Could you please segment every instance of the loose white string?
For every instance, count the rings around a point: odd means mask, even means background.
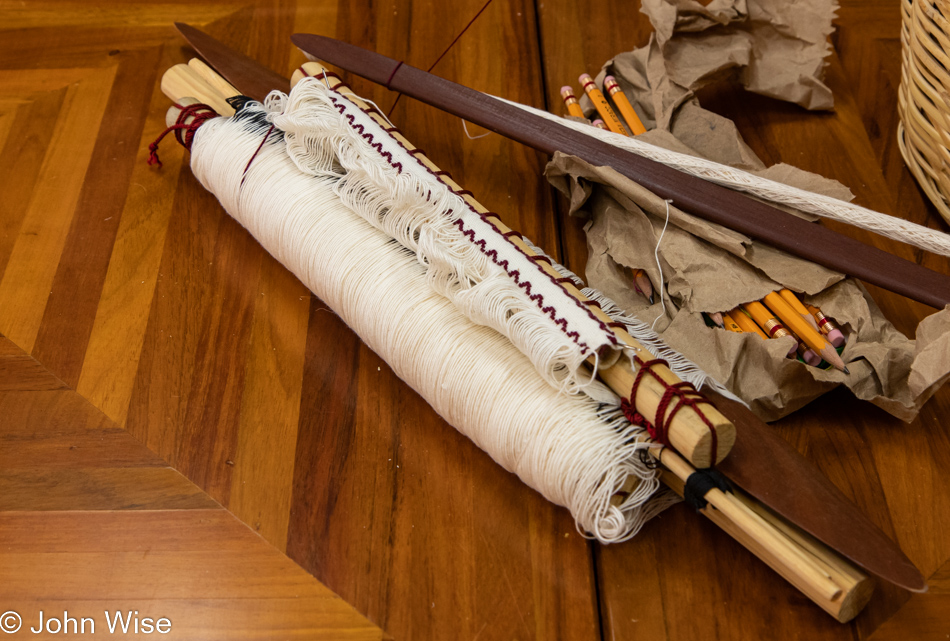
[[[665,286],[662,266],[658,254],[659,248],[668,226],[670,218],[670,206],[673,200],[665,200],[666,206],[666,219],[660,235],[657,241],[654,254],[655,259],[659,272],[659,291],[661,302],[661,313],[656,317],[651,325],[651,329],[655,329],[656,324],[658,320],[666,315],[665,296]]]
[[[485,133],[477,136],[472,136],[469,132],[467,128],[467,124],[464,119],[460,119],[462,123],[464,131],[467,137],[471,140],[475,140],[486,137],[492,133],[490,130]]]

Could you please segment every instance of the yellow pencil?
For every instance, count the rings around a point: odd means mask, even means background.
[[[843,346],[846,342],[846,338],[839,328],[828,318],[823,313],[819,308],[811,305],[806,305],[807,309],[814,317],[822,333],[826,335],[828,340],[836,348]]]
[[[737,333],[743,333],[743,330],[729,313],[722,313],[723,324],[724,328],[730,331]]]
[[[791,337],[791,335],[777,319],[760,303],[756,301],[740,305],[741,309],[750,315],[753,320],[760,326],[764,333],[774,339],[778,339],[786,337]],[[787,355],[788,358],[794,358],[798,348],[798,342],[792,336],[793,340]]]
[[[572,87],[568,86],[563,86],[560,91],[563,100],[570,115],[576,117],[583,118],[585,117],[578,100],[573,93]]]
[[[580,76],[579,79],[584,89],[595,108],[610,130],[616,133],[624,135],[629,135],[623,124],[609,105],[606,100],[603,94],[597,87],[590,75],[585,73]]]
[[[782,289],[779,293],[782,298],[786,301],[793,310],[803,317],[816,332],[821,332],[815,318],[813,317],[794,293],[787,289]]]
[[[724,326],[723,319],[723,312],[707,312],[706,314],[712,322],[716,325],[721,328]]]
[[[604,87],[608,94],[614,101],[634,136],[644,133],[646,130],[642,122],[631,104],[613,76],[607,75],[604,80]]]
[[[744,312],[740,309],[736,308],[729,313],[735,323],[741,327],[743,331],[750,333],[755,333],[765,340],[769,338],[751,318]]]
[[[804,341],[806,345],[817,353],[826,361],[834,367],[848,374],[850,373],[844,363],[831,344],[829,343],[815,330],[776,292],[771,292],[762,301],[793,331]]]

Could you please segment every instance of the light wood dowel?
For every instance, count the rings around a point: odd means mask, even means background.
[[[192,68],[185,64],[178,64],[167,70],[162,78],[161,89],[164,94],[174,100],[183,97],[192,97],[212,107],[214,111],[223,116],[229,117],[234,114],[234,110],[217,90],[199,76]]]
[[[192,58],[187,64],[196,74],[216,91],[218,95],[226,99],[241,94],[238,90],[201,60],[197,58]]]

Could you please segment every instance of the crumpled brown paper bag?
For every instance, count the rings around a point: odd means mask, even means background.
[[[614,57],[596,79],[601,86],[605,73],[612,73],[630,99],[647,129],[672,129],[682,141],[690,142],[674,129],[673,116],[686,103],[695,103],[694,92],[712,82],[731,75],[750,91],[792,102],[811,110],[832,109],[833,103],[832,91],[822,82],[837,3],[829,0],[716,0],[705,6],[696,0],[643,0],[641,9],[649,18],[655,30],[648,46]],[[585,95],[580,102],[586,114],[594,111]],[[747,168],[742,162],[733,166]]]
[[[587,216],[589,260],[586,271],[587,282],[657,330],[672,347],[682,352],[743,399],[765,420],[779,419],[839,384],[905,421],[912,420],[926,400],[950,377],[950,307],[932,315],[919,324],[916,342],[896,331],[856,280],[776,250],[726,228],[689,216],[610,168],[593,167],[575,158],[557,154],[546,171],[549,180],[571,199],[571,213]],[[710,159],[801,188],[850,201],[851,191],[838,183],[784,164],[767,168],[741,138],[733,122],[702,108],[692,92],[708,83],[731,75],[751,90],[815,109],[832,108],[831,92],[821,81],[836,4],[833,0],[716,0],[704,6],[695,0],[644,0],[642,11],[650,17],[656,32],[647,46],[608,60],[598,77],[599,83],[609,71],[616,77],[648,129],[639,139],[665,148]],[[842,355],[852,374],[814,368],[786,358],[788,342],[708,328],[699,312],[727,311],[783,287],[798,292],[838,322],[850,340]],[[652,306],[632,288],[631,271],[644,268],[655,286],[663,282],[663,299]],[[593,110],[587,98],[581,99],[587,113]],[[804,218],[814,217],[780,207]]]
[[[557,153],[545,171],[549,180],[571,199],[571,213],[588,216],[587,231],[589,255],[586,276],[589,285],[602,291],[626,311],[653,325],[670,346],[682,352],[740,397],[764,420],[774,420],[795,410],[839,384],[847,385],[858,398],[870,401],[902,420],[911,421],[924,403],[950,375],[950,306],[922,321],[916,342],[897,332],[857,282],[818,265],[780,252],[731,230],[686,214],[610,168],[594,167],[574,157]],[[706,327],[701,311],[726,311],[784,287],[805,294],[805,300],[818,306],[841,326],[849,340],[842,355],[851,372],[849,376],[832,369],[822,370],[785,357],[789,343]],[[769,172],[777,179],[791,175],[796,185],[825,193],[841,193],[838,183],[785,166],[778,166]],[[652,305],[632,289],[632,269],[645,269],[654,285],[664,283],[663,298]]]

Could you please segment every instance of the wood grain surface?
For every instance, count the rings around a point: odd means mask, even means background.
[[[134,616],[155,626],[162,618],[168,622],[157,633],[164,638],[201,639],[302,638],[311,639],[383,639],[383,632],[248,527],[9,340],[0,335],[0,527],[0,606],[4,633],[20,637],[55,639],[62,635],[137,639]],[[115,628],[117,611],[130,628]],[[20,629],[14,631],[11,616],[19,617]]]
[[[256,244],[189,173],[187,153],[169,138],[160,146],[161,170],[146,165],[148,146],[162,130],[168,102],[158,89],[162,71],[192,56],[171,25],[188,21],[287,77],[304,59],[288,41],[294,31],[335,36],[427,69],[483,4],[483,0],[446,3],[358,0],[17,2],[0,0],[0,335],[0,569],[0,611],[41,604],[44,598],[115,608],[133,607],[149,584],[187,625],[187,638],[318,638],[339,622],[307,571],[393,639],[414,639],[945,639],[950,632],[947,588],[950,557],[950,440],[947,427],[950,393],[942,389],[909,426],[839,390],[774,425],[776,430],[813,461],[931,577],[931,593],[916,596],[882,585],[867,608],[852,624],[839,625],[708,522],[679,505],[648,524],[635,541],[604,547],[581,538],[567,512],[546,502],[446,424],[330,311]],[[828,76],[837,110],[820,114],[720,85],[701,92],[702,104],[735,120],[746,140],[767,163],[787,162],[842,181],[861,204],[947,231],[918,191],[896,148],[896,93],[900,75],[900,17],[897,2],[844,0],[840,9]],[[559,87],[596,70],[612,55],[647,43],[653,28],[634,2],[495,0],[433,72],[485,92],[560,112]],[[587,247],[580,227],[541,175],[547,158],[473,126],[404,97],[390,116],[406,136],[507,222],[576,271],[583,271]],[[146,568],[141,575],[110,574],[92,586],[54,574],[47,560],[74,551],[84,563]],[[910,335],[928,308],[873,289],[888,318]],[[346,80],[387,112],[397,97],[358,78]],[[945,273],[948,261],[875,239],[882,246]],[[130,533],[151,537],[156,557],[136,566],[143,549]],[[365,620],[346,630],[380,636]],[[235,608],[236,584],[253,608]]]

